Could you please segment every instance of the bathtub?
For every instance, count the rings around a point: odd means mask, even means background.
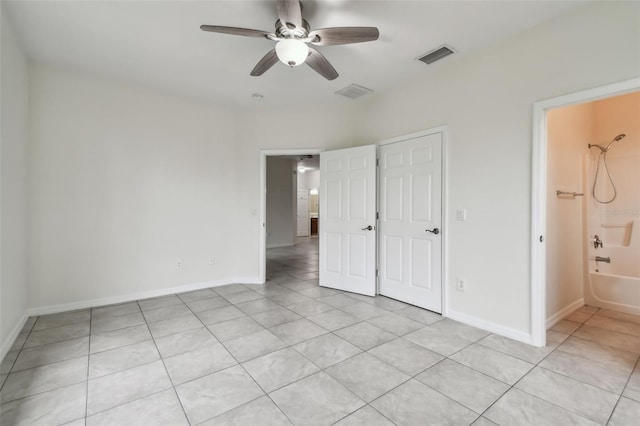
[[[621,221],[616,224],[602,225],[599,230],[603,241],[603,248],[589,248],[588,267],[589,271],[585,286],[584,298],[588,305],[634,314],[640,316],[640,221],[636,219]],[[610,258],[611,263],[595,262],[595,255]]]
[[[589,274],[587,285],[587,291],[585,291],[585,301],[587,305],[623,312],[631,314],[640,315],[640,278],[619,275],[609,274],[592,270]]]

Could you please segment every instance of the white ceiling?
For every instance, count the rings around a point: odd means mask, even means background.
[[[415,1],[302,0],[303,15],[313,28],[340,26],[377,26],[381,34],[379,41],[345,46],[327,46],[318,48],[332,63],[341,76],[333,81],[326,80],[304,65],[291,69],[279,63],[261,77],[252,77],[248,74],[260,58],[273,47],[273,41],[203,32],[198,28],[202,24],[234,26],[272,31],[277,18],[275,2],[271,0],[195,1],[95,1],[5,1],[14,27],[30,58],[40,62],[112,77],[169,91],[225,104],[247,105],[256,104],[251,95],[256,92],[265,95],[262,104],[278,105],[314,102],[345,103],[354,102],[333,93],[353,82],[380,92],[412,77],[430,72],[430,67],[414,59],[443,44],[451,45],[462,56],[508,37],[579,6],[577,1]]]

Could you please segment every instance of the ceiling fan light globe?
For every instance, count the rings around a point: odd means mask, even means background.
[[[309,55],[309,48],[305,42],[295,39],[282,39],[276,45],[276,54],[281,62],[291,67],[303,64]]]

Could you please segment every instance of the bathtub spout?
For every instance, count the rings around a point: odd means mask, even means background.
[[[595,259],[596,262],[600,262],[611,263],[611,261],[610,257],[606,257],[596,256]]]

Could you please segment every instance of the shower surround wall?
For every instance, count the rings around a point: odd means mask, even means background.
[[[640,92],[550,111],[547,116],[548,135],[547,216],[547,325],[550,326],[570,313],[584,303],[629,312],[639,312],[640,285],[637,260],[640,254],[640,223],[640,124],[637,119],[640,114]],[[587,144],[607,145],[619,133],[626,133],[626,139],[615,143],[607,154],[607,162],[619,195],[612,204],[594,203],[591,196],[595,159],[599,151],[596,147],[588,150]],[[604,174],[600,174],[598,198],[610,198],[610,191]],[[596,266],[594,259],[595,254],[605,257],[611,256],[612,264],[598,263],[600,273],[595,272]],[[583,197],[557,197],[556,190],[585,193]],[[604,248],[595,250],[591,239],[596,233],[604,240]],[[632,308],[623,307],[622,300],[631,301]],[[606,225],[624,225],[618,228]],[[612,278],[608,275],[622,277]]]
[[[594,249],[593,245],[588,245],[587,265],[589,272],[588,278],[585,282],[585,300],[588,304],[629,313],[640,314],[640,119],[640,93],[631,94],[597,102],[595,106],[596,144],[606,144],[618,134],[623,133],[627,136],[612,145],[606,155],[608,168],[617,191],[617,196],[611,203],[605,204],[596,202],[591,195],[591,191],[599,149],[591,148],[586,165],[588,172],[589,193],[586,199],[587,236],[598,235],[603,242],[603,248]],[[611,200],[614,190],[601,167],[595,194],[602,200]],[[595,255],[610,258],[612,263],[595,262]]]

